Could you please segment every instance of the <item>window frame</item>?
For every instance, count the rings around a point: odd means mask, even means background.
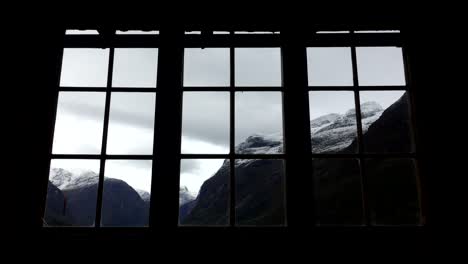
[[[360,27],[346,28],[350,33],[337,33],[315,34],[313,30],[304,33],[284,30],[279,34],[233,34],[234,30],[229,30],[231,34],[215,34],[185,35],[183,30],[160,30],[158,35],[113,35],[105,37],[101,35],[65,35],[58,59],[58,80],[50,93],[56,106],[59,91],[74,91],[78,92],[93,91],[106,93],[103,139],[101,155],[77,155],[53,154],[51,143],[48,160],[55,159],[100,159],[100,164],[97,212],[95,228],[84,228],[88,230],[99,230],[105,162],[108,159],[134,159],[153,160],[149,229],[160,230],[169,228],[178,230],[205,229],[204,227],[179,227],[178,222],[178,199],[174,199],[178,195],[180,168],[180,160],[188,158],[229,158],[232,172],[235,158],[268,158],[283,159],[285,164],[286,225],[280,228],[299,226],[309,228],[316,228],[314,210],[305,213],[295,210],[308,203],[298,202],[305,196],[296,193],[313,185],[312,180],[293,176],[300,172],[312,178],[312,167],[306,162],[314,158],[357,158],[361,161],[367,158],[410,158],[415,160],[418,193],[421,211],[421,225],[424,224],[425,214],[418,165],[418,138],[415,123],[413,91],[403,31],[399,33],[354,33]],[[231,58],[234,58],[234,47],[280,47],[281,51],[283,72],[281,87],[234,87],[234,60],[230,59],[230,86],[221,88],[230,92],[230,153],[225,155],[195,154],[180,154],[182,111],[182,97],[184,91],[219,91],[219,87],[183,87],[183,48],[194,48],[213,47],[229,47]],[[399,90],[397,88],[408,92],[410,108],[410,119],[415,150],[411,153],[362,153],[362,128],[360,114],[359,91]],[[282,93],[283,101],[283,138],[284,154],[246,155],[233,153],[234,145],[234,99],[236,91],[278,91]],[[310,128],[308,124],[308,92],[314,90],[353,91],[355,95],[356,115],[358,126],[359,153],[354,154],[322,154],[312,153],[310,142]],[[156,93],[155,123],[152,155],[109,155],[105,153],[109,119],[110,95],[112,91],[121,92],[149,92]],[[59,84],[63,48],[101,48],[110,46],[107,86],[103,88],[91,87],[67,87],[62,89]],[[406,85],[400,87],[392,86],[359,86],[357,78],[356,47],[395,46],[402,48]],[[307,47],[351,47],[353,71],[353,86],[309,87],[307,80]],[[112,77],[115,48],[158,48],[157,88],[112,88]],[[231,206],[235,195],[234,173],[231,173]],[[40,213],[42,219],[45,207],[46,190],[42,190],[42,207]],[[230,222],[235,223],[235,207],[230,206]],[[368,209],[365,214],[366,227],[371,227]],[[161,200],[167,193],[172,199],[163,205]],[[363,192],[364,209],[366,208],[367,200],[364,187]],[[129,230],[125,227],[112,227],[113,230]],[[169,120],[168,114],[181,122],[174,122]],[[50,116],[55,123],[56,108]],[[365,187],[365,173],[361,169],[362,180]],[[40,175],[47,184],[49,175]],[[299,121],[295,125],[292,116],[298,117]],[[158,217],[163,210],[167,218]],[[54,125],[51,126],[51,139],[53,139]],[[161,177],[164,172],[169,172],[165,178]],[[172,188],[165,188],[163,184],[168,184]],[[232,229],[233,225],[229,225],[226,229]],[[73,230],[83,230],[74,226]],[[54,226],[45,229],[53,230]]]

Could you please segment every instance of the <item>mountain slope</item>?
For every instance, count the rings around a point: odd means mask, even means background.
[[[281,161],[267,160],[241,160],[236,162],[236,223],[242,225],[273,225],[282,224],[284,220],[284,196],[283,187],[284,175]],[[314,160],[314,178],[321,191],[316,190],[320,219],[322,223],[333,224],[360,224],[362,220],[361,182],[358,163],[352,160]],[[387,162],[382,160],[366,161],[366,165],[372,191],[368,192],[373,201],[373,216],[378,223],[414,223],[417,212],[417,201],[415,197],[414,176],[407,160],[390,162],[394,167],[388,168]],[[407,100],[406,94],[384,112],[380,106],[372,102],[362,105],[363,139],[368,145],[368,150],[379,151],[387,151],[391,149],[408,149],[409,137],[395,140],[407,134],[408,129]],[[226,161],[216,174],[204,183],[196,200],[181,207],[180,223],[188,225],[212,225],[227,224],[229,188],[229,169]],[[319,119],[315,119],[311,121],[312,136],[323,139],[315,141],[316,152],[340,152],[344,153],[355,152],[357,143],[353,108],[344,115],[333,114]],[[278,151],[282,148],[280,142],[256,135],[251,137],[237,147],[238,153],[256,153],[260,150],[269,152]],[[394,145],[387,148],[388,142]]]

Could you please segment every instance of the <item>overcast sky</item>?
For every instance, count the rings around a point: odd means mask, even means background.
[[[96,92],[60,92],[53,152],[67,154],[100,154],[101,148],[105,94]],[[183,120],[182,153],[229,153],[229,92],[185,92],[183,99]],[[111,99],[107,154],[151,154],[153,145],[155,93],[119,93],[113,92]],[[282,134],[282,119],[281,92],[235,92],[235,141],[237,145],[249,136],[255,134]],[[235,54],[235,86],[281,86],[281,54],[278,48],[253,49],[249,48],[237,48]],[[60,82],[62,86],[105,87],[107,83],[107,66],[109,55],[109,49],[65,49],[62,73]],[[184,75],[184,86],[229,86],[229,48],[207,48],[203,49],[185,49]],[[393,47],[371,48],[357,48],[359,85],[397,85],[405,83],[402,65],[401,50]],[[353,85],[350,48],[307,48],[309,86],[342,86]],[[156,87],[158,49],[116,49],[112,85],[116,87],[145,87],[149,89]],[[122,179],[137,189],[150,190],[151,162],[113,161],[106,164],[106,176]],[[353,92],[310,92],[311,119],[330,113],[342,114],[354,107]],[[196,194],[204,180],[212,176],[222,164],[223,160],[192,160],[181,162],[181,183]],[[361,92],[361,102],[376,101],[385,108],[398,99],[403,92]],[[86,166],[93,170],[98,170],[87,163],[61,161],[52,165],[66,167]]]

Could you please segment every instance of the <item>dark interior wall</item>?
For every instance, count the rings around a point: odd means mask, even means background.
[[[27,106],[20,119],[25,120],[18,132],[22,146],[18,151],[27,155],[18,162],[22,164],[15,177],[27,178],[22,186],[21,208],[15,221],[20,231],[26,231],[26,236],[37,235],[41,238],[50,238],[61,234],[49,234],[41,232],[38,223],[42,199],[41,194],[44,183],[38,175],[48,174],[48,154],[52,140],[50,133],[50,113],[54,112],[56,103],[50,88],[56,84],[58,55],[62,41],[62,33],[65,28],[92,28],[101,27],[105,29],[114,28],[159,28],[168,30],[180,28],[196,30],[202,28],[260,30],[288,30],[300,32],[312,25],[330,29],[345,27],[373,28],[392,27],[401,28],[407,45],[414,92],[415,113],[418,135],[418,144],[420,156],[420,167],[426,205],[427,224],[430,229],[445,226],[448,222],[447,215],[454,212],[447,208],[447,197],[434,188],[440,188],[440,158],[436,153],[439,142],[435,141],[439,132],[433,123],[433,118],[440,115],[434,105],[437,100],[440,83],[430,76],[435,76],[434,60],[431,56],[435,43],[430,30],[421,26],[422,21],[414,21],[414,17],[399,13],[341,14],[323,13],[312,11],[313,16],[297,16],[291,19],[272,13],[255,14],[244,13],[241,20],[238,15],[213,14],[202,16],[191,13],[179,19],[139,15],[118,17],[110,15],[105,17],[91,16],[84,18],[74,13],[46,22],[44,27],[33,30],[30,35],[25,36],[25,46],[31,54],[30,61],[23,72],[29,74],[22,82],[22,88],[29,94],[22,104]],[[223,236],[240,237],[258,233],[262,237],[289,236],[288,231],[274,231],[249,229],[224,231],[202,230],[177,233],[182,236],[187,235],[198,236],[202,233],[209,236]],[[122,235],[109,230],[92,233],[87,238],[108,238]],[[314,230],[316,236],[327,237],[332,230]],[[422,230],[397,230],[397,232],[407,232],[414,236],[419,236]],[[154,239],[153,233],[146,233],[141,236],[147,239]],[[168,231],[155,236],[171,236],[175,234]],[[122,237],[132,237],[139,235],[124,232]],[[301,235],[301,229],[294,232]]]

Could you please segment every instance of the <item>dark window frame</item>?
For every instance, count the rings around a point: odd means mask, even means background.
[[[417,148],[418,142],[414,113],[415,106],[412,93],[412,87],[403,33],[353,33],[358,28],[350,28],[351,32],[347,34],[336,33],[322,34],[289,32],[282,30],[280,34],[236,34],[220,35],[203,34],[197,35],[185,35],[183,30],[166,31],[161,29],[159,35],[112,35],[104,39],[101,35],[65,35],[63,41],[64,48],[110,48],[107,87],[102,88],[90,87],[72,87],[60,88],[59,81],[53,89],[53,103],[57,103],[59,91],[85,91],[106,92],[106,98],[102,150],[100,155],[71,155],[53,154],[50,146],[49,165],[51,159],[100,159],[98,202],[95,227],[100,227],[100,209],[102,205],[102,194],[105,164],[106,159],[151,159],[153,163],[150,217],[149,229],[160,230],[173,227],[178,230],[205,229],[202,227],[178,226],[178,199],[166,200],[178,196],[180,165],[180,160],[187,158],[230,158],[231,171],[235,170],[233,159],[242,158],[283,159],[285,163],[286,225],[282,228],[298,226],[316,228],[314,218],[313,208],[305,213],[294,210],[306,204],[300,201],[302,197],[298,192],[312,186],[312,169],[308,161],[314,158],[356,158],[361,161],[367,158],[395,158],[402,157],[415,159],[416,170],[418,166],[418,153],[416,148],[413,153],[362,153],[362,134],[360,115],[359,91],[402,90],[407,91],[410,99],[410,113],[414,143]],[[281,87],[234,87],[234,60],[230,59],[230,87],[221,87],[221,91],[230,91],[230,153],[225,155],[193,154],[180,154],[180,148],[182,113],[182,96],[184,91],[218,91],[220,87],[183,87],[182,78],[184,48],[230,47],[230,57],[234,58],[234,47],[281,47],[283,74]],[[280,91],[283,95],[283,142],[285,147],[283,154],[243,155],[234,153],[234,96],[236,91]],[[315,154],[311,152],[310,137],[309,117],[308,108],[308,92],[314,90],[353,91],[355,95],[356,112],[358,127],[359,152],[355,154]],[[112,91],[119,92],[147,92],[156,93],[155,123],[152,155],[106,155],[105,150],[109,117],[110,95]],[[400,87],[390,86],[359,86],[357,78],[356,55],[356,46],[402,46],[406,85]],[[306,47],[343,47],[352,47],[353,86],[345,87],[309,87],[307,81]],[[157,88],[112,88],[112,80],[114,48],[159,48]],[[235,214],[233,205],[235,190],[231,188],[230,211],[231,225],[225,228],[231,229]],[[425,203],[421,197],[420,175],[417,171],[419,203]],[[421,204],[421,224],[424,224],[425,206]],[[366,226],[370,226],[369,212],[365,210]],[[73,230],[97,230],[89,227],[74,227]],[[41,213],[44,213],[46,195],[44,191]],[[293,176],[299,174],[310,175],[309,179]],[[234,173],[231,173],[230,186],[234,186]],[[180,122],[173,122],[166,116],[169,114]],[[363,183],[365,187],[365,171],[361,172]],[[163,194],[169,194],[165,199],[166,204],[162,205]],[[113,227],[105,229],[124,230],[130,229]],[[367,204],[366,192],[364,187],[364,204]],[[44,181],[48,181],[48,175],[42,175]],[[63,49],[57,59],[61,62]],[[52,125],[51,138],[53,138],[54,126]],[[54,121],[56,112],[51,113]],[[164,178],[160,175],[169,172]],[[56,76],[60,76],[60,67]],[[49,230],[56,229],[48,226]]]

